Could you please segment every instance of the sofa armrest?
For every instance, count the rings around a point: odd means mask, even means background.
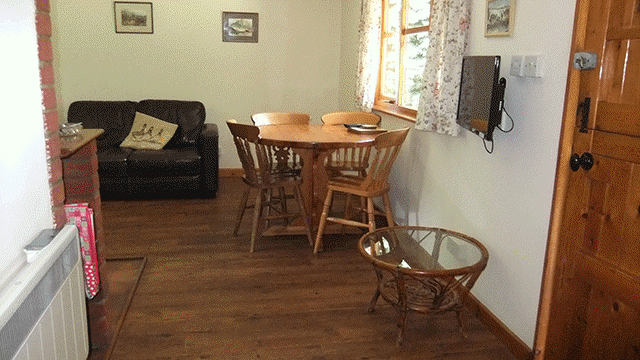
[[[210,123],[205,123],[199,138],[198,145],[198,150],[202,158],[202,168],[203,179],[202,188],[206,191],[208,196],[215,197],[218,189],[219,156],[218,139],[218,128],[216,124]]]

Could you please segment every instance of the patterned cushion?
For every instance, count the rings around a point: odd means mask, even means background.
[[[162,149],[173,136],[178,126],[178,125],[166,122],[142,113],[136,112],[133,125],[129,134],[120,145],[121,147],[125,147],[137,149],[158,150]]]

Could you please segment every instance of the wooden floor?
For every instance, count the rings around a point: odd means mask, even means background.
[[[325,251],[315,256],[305,237],[271,237],[261,239],[254,254],[249,253],[250,216],[246,216],[238,238],[231,235],[235,212],[244,185],[238,178],[222,178],[218,197],[214,199],[103,201],[106,258],[146,256],[147,263],[110,359],[450,359],[515,359],[475,316],[467,312],[466,338],[460,336],[454,314],[431,316],[416,314],[409,315],[404,345],[395,347],[397,312],[381,300],[375,313],[367,313],[367,307],[375,286],[375,276],[370,265],[355,251],[357,236],[330,236],[325,241]]]

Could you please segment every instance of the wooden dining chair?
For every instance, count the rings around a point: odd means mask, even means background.
[[[303,165],[302,158],[289,147],[271,146],[266,150],[269,152],[272,166],[272,171],[284,175],[288,175],[299,176]],[[305,113],[285,112],[266,112],[251,115],[251,119],[255,126],[270,125],[303,124],[309,124],[310,120],[310,115]],[[286,208],[286,199],[290,199],[294,196],[285,193],[284,189],[279,189],[278,194],[284,199],[283,204]]]
[[[329,125],[352,124],[360,124],[379,125],[381,121],[380,115],[373,113],[369,112],[351,111],[346,112],[338,112],[330,113],[323,115],[321,119],[324,125]]]
[[[254,251],[256,242],[263,235],[259,228],[264,224],[269,224],[275,220],[286,220],[290,221],[298,216],[302,218],[310,245],[313,245],[313,238],[309,221],[305,209],[300,188],[302,180],[299,176],[274,172],[267,145],[263,144],[259,137],[260,130],[257,126],[238,123],[234,120],[228,120],[227,124],[231,132],[244,172],[243,180],[248,186],[243,195],[238,211],[233,234],[237,235],[240,225],[246,209],[250,208],[254,209],[251,235],[250,252]],[[272,196],[274,190],[280,191],[280,189],[292,189],[294,197],[297,203],[298,213],[292,213],[286,205],[286,197]],[[247,205],[251,189],[257,189],[254,205]]]
[[[356,172],[361,176],[366,176],[366,171],[371,150],[371,147],[346,147],[337,149],[327,156],[325,163],[325,168],[329,176],[336,176],[345,171]],[[336,112],[323,115],[321,119],[324,125],[362,124],[377,125],[381,122],[381,117],[377,114],[366,112],[351,111],[353,112]]]
[[[367,228],[370,232],[376,229],[373,198],[382,197],[388,226],[393,226],[394,219],[388,194],[389,190],[388,178],[391,168],[408,133],[409,127],[380,134],[375,138],[373,147],[375,152],[367,170],[366,176],[354,175],[342,175],[329,178],[325,201],[314,246],[314,254],[322,248],[322,238],[327,221],[344,225]],[[359,196],[366,198],[366,210],[368,222],[352,220],[350,214],[342,218],[328,216],[331,207],[334,191]]]
[[[259,113],[251,115],[251,119],[256,126],[266,125],[299,124],[309,124],[310,120],[309,114],[303,113],[275,112],[270,113]]]

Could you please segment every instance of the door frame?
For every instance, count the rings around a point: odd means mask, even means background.
[[[533,350],[533,358],[544,360],[551,306],[552,291],[555,279],[561,228],[569,182],[569,160],[573,152],[574,135],[579,98],[581,73],[572,67],[571,55],[568,64],[568,72],[562,125],[560,137],[551,215],[542,281]],[[581,51],[584,47],[589,6],[591,0],[577,0],[574,22],[573,34],[570,54]]]

